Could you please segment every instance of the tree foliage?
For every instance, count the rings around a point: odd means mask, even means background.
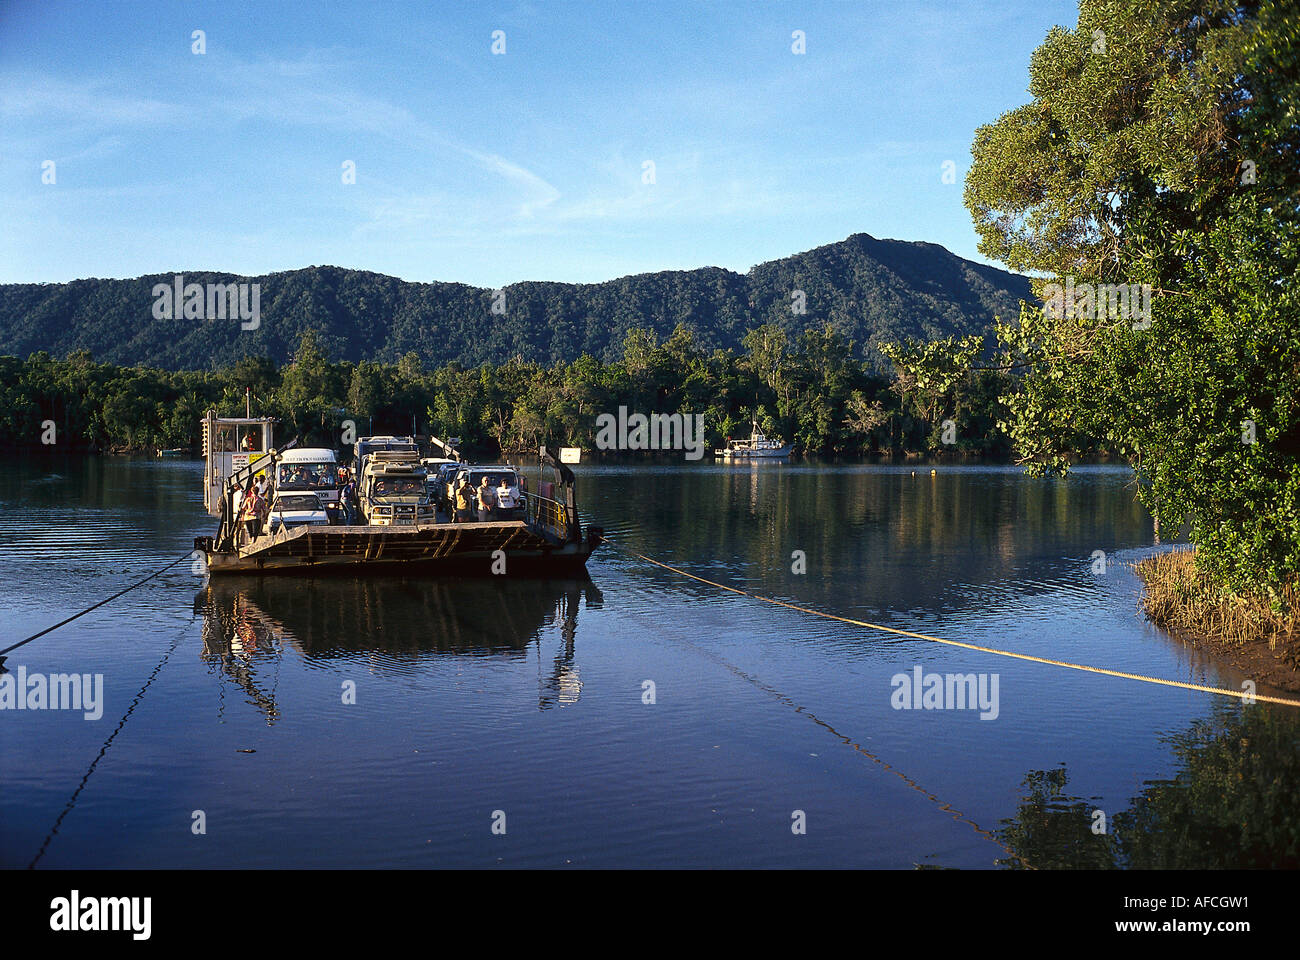
[[[924,452],[933,429],[920,410],[863,361],[852,359],[852,346],[828,325],[790,342],[781,329],[766,325],[747,337],[745,352],[704,348],[684,324],[662,341],[652,329],[634,328],[624,337],[623,359],[604,364],[589,354],[549,365],[518,359],[466,368],[455,362],[426,371],[413,355],[392,363],[333,361],[314,333],[305,334],[288,364],[278,367],[264,358],[247,358],[218,371],[178,372],[95,363],[85,353],[60,361],[38,352],[24,361],[0,356],[0,442],[39,448],[47,421],[57,424],[56,449],[84,448],[131,450],[198,445],[199,420],[210,405],[226,416],[243,414],[247,401],[257,413],[279,418],[279,437],[298,436],[304,444],[338,446],[347,420],[356,434],[421,432],[461,437],[468,451],[491,456],[503,450],[534,450],[541,444],[593,447],[598,415],[626,407],[635,413],[703,413],[707,442],[717,446],[728,436],[748,436],[751,419],[770,433],[795,441],[803,452],[833,454],[895,454]],[[1005,455],[1006,439],[986,428],[995,418],[998,391],[955,389],[965,440],[953,449],[976,454]]]
[[[1084,0],[1076,30],[1054,29],[1031,59],[1030,102],[977,132],[965,197],[981,238],[981,251],[1017,269],[1040,271],[1035,289],[1045,301],[1054,282],[1057,310],[1023,304],[1018,322],[998,325],[1002,368],[1017,372],[1005,423],[1022,459],[1036,470],[1063,471],[1093,437],[1123,452],[1139,471],[1141,496],[1156,518],[1157,531],[1188,523],[1202,563],[1232,589],[1275,588],[1300,572],[1300,318],[1295,279],[1300,270],[1300,15],[1292,3],[1161,0],[1120,3]],[[1152,290],[1149,314],[1126,316],[1093,290],[1123,284]],[[1067,301],[1058,291],[1067,284],[1090,294]]]

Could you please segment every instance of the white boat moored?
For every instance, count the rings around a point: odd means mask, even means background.
[[[781,458],[789,456],[792,451],[792,445],[785,444],[781,438],[768,438],[759,429],[756,422],[751,422],[751,437],[746,440],[727,438],[726,447],[714,451],[716,456],[727,459]]]

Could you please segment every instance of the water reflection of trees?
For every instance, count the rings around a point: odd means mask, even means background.
[[[548,677],[539,677],[539,710],[576,701],[581,685],[574,655],[580,602],[598,608],[602,595],[590,580],[553,580],[518,578],[387,579],[383,578],[238,578],[214,578],[195,599],[195,611],[203,616],[202,657],[242,691],[272,724],[281,714],[275,695],[281,660],[288,650],[310,661],[367,657],[374,673],[408,672],[429,656],[526,656],[535,642],[540,656],[543,630],[558,627],[561,641]]]
[[[653,555],[667,551],[699,568],[742,569],[750,583],[775,593],[841,604],[848,597],[857,605],[895,607],[902,596],[919,608],[938,608],[962,599],[960,588],[1016,579],[1023,590],[1050,589],[1049,581],[1084,570],[1092,550],[1150,544],[1153,530],[1145,509],[1136,502],[1127,471],[1084,474],[1065,480],[1030,480],[1018,468],[967,470],[944,466],[931,478],[929,465],[906,468],[851,466],[822,468],[769,463],[715,468],[629,472],[592,478],[589,507],[607,529],[619,529],[619,520],[635,519],[634,546]],[[791,572],[791,552],[803,550],[809,566],[806,577]]]
[[[1300,864],[1300,719],[1288,712],[1257,706],[1217,705],[1209,718],[1195,721],[1187,730],[1165,737],[1180,767],[1171,779],[1150,781],[1125,809],[1108,816],[1107,833],[1093,834],[1094,812],[1101,804],[1066,793],[1068,778],[1065,768],[1031,771],[1022,783],[1027,790],[1013,819],[1003,821],[1000,837],[1016,854],[1038,869],[1229,869],[1252,868],[1296,869]]]

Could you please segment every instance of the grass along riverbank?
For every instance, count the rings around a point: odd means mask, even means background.
[[[1300,692],[1300,597],[1294,584],[1289,584],[1275,600],[1264,594],[1235,594],[1226,592],[1196,567],[1195,549],[1181,549],[1144,558],[1133,566],[1145,585],[1142,608],[1152,622],[1182,640],[1218,650],[1234,665],[1262,684]]]

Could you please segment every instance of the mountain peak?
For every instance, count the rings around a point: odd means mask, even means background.
[[[738,348],[748,329],[775,322],[793,336],[828,323],[868,354],[882,341],[986,332],[995,315],[1012,316],[1030,292],[1027,278],[962,259],[938,244],[882,239],[858,232],[842,240],[752,267],[745,275],[715,267],[645,273],[592,284],[526,281],[508,286],[503,304],[491,290],[450,282],[420,283],[333,265],[316,265],[252,277],[200,270],[183,272],[198,283],[258,283],[261,311],[256,328],[243,330],[238,319],[156,319],[152,287],[175,273],[129,279],[84,279],[64,284],[0,284],[0,354],[27,355],[40,349],[59,357],[87,349],[97,361],[175,369],[213,369],[251,355],[285,362],[305,331],[314,330],[334,359],[392,361],[412,351],[429,367],[455,360],[466,366],[518,357],[541,363],[569,362],[586,352],[603,359],[616,358],[628,329],[647,326],[663,338],[682,322],[706,348]]]

